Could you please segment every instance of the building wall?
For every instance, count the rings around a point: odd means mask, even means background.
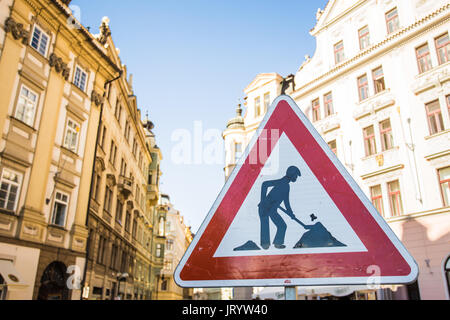
[[[154,137],[149,126],[149,120],[143,123],[132,88],[132,75],[128,76],[126,67],[123,67],[123,73],[107,87],[98,139],[96,162],[91,192],[89,221],[90,237],[90,247],[85,286],[90,287],[89,299],[115,299],[119,294],[121,299],[134,300],[150,299],[155,289],[151,274],[155,267],[153,226],[155,226],[154,214],[157,198],[155,194],[159,180],[149,181],[151,166],[160,161],[161,155],[154,143]],[[100,31],[105,37],[104,45],[111,59],[121,66],[123,66],[111,36],[108,19],[103,19]]]
[[[164,266],[162,270],[162,274],[164,278],[160,283],[160,291],[158,295],[158,300],[176,300],[189,299],[192,295],[192,293],[178,286],[175,282],[173,276],[175,269],[185,252],[188,246],[192,240],[192,236],[189,228],[185,224],[183,216],[181,216],[179,211],[175,210],[168,197],[169,196],[163,195],[169,200],[160,206],[164,206],[166,212],[165,217],[165,233],[164,262]]]
[[[326,7],[317,13],[318,22],[311,32],[316,39],[317,48],[313,58],[306,57],[295,76],[295,89],[286,90],[313,123],[326,142],[336,141],[336,154],[371,200],[371,187],[381,185],[382,197],[381,212],[395,232],[412,254],[419,265],[420,273],[418,283],[422,299],[446,299],[445,281],[441,265],[448,255],[448,240],[450,227],[449,204],[443,202],[438,175],[438,169],[450,166],[449,121],[448,103],[446,99],[450,93],[449,79],[450,61],[439,63],[434,39],[449,32],[449,5],[444,1],[329,1]],[[276,78],[277,74],[260,74],[244,91],[248,96],[244,127],[239,134],[234,128],[227,128],[224,132],[227,161],[232,158],[232,141],[252,135],[254,121],[261,121],[252,117],[252,112],[255,108],[253,97],[273,89],[267,83],[269,77]],[[439,133],[430,133],[425,104],[438,99],[443,125]],[[395,216],[390,205],[388,183],[399,180],[402,209],[400,216]],[[430,70],[423,72],[419,71],[415,49],[426,43],[429,47]],[[382,151],[380,122],[390,118],[393,147]],[[369,155],[365,151],[363,129],[373,124],[376,152]],[[400,25],[396,31],[388,33],[385,14],[396,7]],[[362,49],[359,45],[358,30],[367,25],[369,29],[370,45]],[[358,91],[358,77],[367,74],[368,97],[361,100]],[[376,93],[373,73],[378,67],[382,67],[385,87]],[[344,59],[338,63],[335,58],[334,44],[343,41]],[[332,96],[333,113],[326,115],[324,99],[329,92]],[[319,102],[319,119],[313,115],[313,103],[317,98]],[[234,162],[227,162],[226,168],[232,166]]]
[[[119,70],[105,56],[105,51],[95,44],[81,47],[77,44],[93,38],[85,29],[70,28],[66,21],[70,15],[67,6],[58,1],[19,0],[15,1],[2,1],[0,13],[0,80],[2,84],[0,98],[0,168],[2,179],[6,179],[4,173],[11,170],[18,174],[19,180],[17,195],[11,208],[3,204],[0,211],[0,234],[2,238],[2,248],[10,248],[7,244],[15,246],[18,253],[31,247],[32,256],[39,252],[38,260],[30,262],[34,269],[26,273],[27,285],[34,290],[26,289],[21,293],[11,293],[10,298],[32,299],[37,298],[42,275],[51,261],[64,262],[65,268],[71,265],[82,267],[88,233],[85,223],[95,140],[87,138],[95,133],[99,114],[99,105],[93,97],[102,94],[103,83]],[[34,97],[33,111],[24,116],[20,108],[25,87],[28,97]],[[56,201],[63,199],[64,205],[63,220],[56,220]],[[13,260],[16,268],[23,271],[22,259],[14,255]],[[40,30],[41,40],[39,46],[34,47],[35,30]],[[82,67],[85,77],[82,83],[76,76],[76,69]],[[80,290],[69,290],[69,297],[79,296]],[[70,119],[73,131],[69,135]],[[35,278],[30,277],[29,272],[35,273]]]

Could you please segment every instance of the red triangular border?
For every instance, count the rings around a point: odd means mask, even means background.
[[[323,253],[309,254],[221,257],[212,257],[264,166],[265,159],[259,159],[258,148],[262,147],[271,152],[277,140],[269,134],[258,137],[241,166],[235,167],[238,171],[204,231],[195,237],[201,237],[191,245],[195,245],[188,257],[184,257],[176,272],[179,285],[186,286],[186,283],[200,281],[212,282],[226,280],[237,280],[233,285],[239,285],[239,280],[279,279],[281,284],[286,279],[352,278],[366,278],[370,276],[367,272],[369,266],[378,266],[381,273],[379,277],[403,277],[410,279],[413,272],[410,264],[405,259],[356,193],[345,179],[334,163],[337,159],[330,158],[308,128],[298,116],[291,106],[293,104],[298,108],[292,100],[280,97],[276,101],[275,108],[262,129],[268,130],[279,129],[278,139],[283,132],[288,136],[293,144],[324,188],[367,249],[367,252]],[[257,159],[261,161],[254,162],[249,160]]]

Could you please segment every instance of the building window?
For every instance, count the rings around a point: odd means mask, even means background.
[[[87,74],[83,69],[78,66],[76,66],[74,80],[75,87],[76,86],[83,91],[85,91],[86,87],[87,79]]]
[[[132,236],[135,240],[137,236],[137,219],[135,216],[133,220],[132,232]]]
[[[261,115],[261,108],[260,97],[256,97],[258,98],[255,98],[255,116],[257,117]]]
[[[403,209],[402,205],[400,188],[398,179],[394,181],[388,183],[389,203],[390,201],[391,216],[398,216],[402,214],[403,214]]]
[[[125,252],[122,253],[121,267],[120,271],[123,272],[127,272],[128,266],[128,254]]]
[[[398,30],[400,26],[398,13],[397,8],[395,8],[385,14],[386,23],[387,27],[388,34],[389,34]]]
[[[435,43],[437,52],[438,60],[439,64],[442,64],[448,61],[449,61],[450,53],[450,43],[449,34],[447,33],[435,39]]]
[[[115,141],[111,141],[110,151],[109,158],[110,163],[114,166],[115,166],[116,160],[117,147],[116,146],[114,142]]]
[[[123,205],[123,203],[119,200],[117,200],[116,205],[116,215],[115,217],[117,222],[121,225],[122,223]]]
[[[51,222],[51,224],[63,227],[65,226],[66,215],[68,206],[69,197],[67,194],[57,191],[55,196],[52,215]]]
[[[127,142],[129,142],[130,136],[130,132],[131,128],[130,124],[128,120],[126,120],[125,125],[124,135]]]
[[[447,95],[446,98],[447,108],[450,116],[450,95]]]
[[[128,233],[130,232],[131,216],[131,212],[127,210],[126,212],[125,229]]]
[[[110,267],[111,269],[116,270],[116,264],[118,252],[118,248],[116,244],[112,244],[111,250],[111,254]]]
[[[443,119],[441,112],[440,105],[438,100],[426,104],[426,109],[429,128],[430,134],[435,134],[444,130],[444,126]]]
[[[42,30],[38,25],[34,26],[33,34],[31,40],[31,47],[32,47],[38,51],[41,55],[46,56],[47,54],[49,43],[49,35]]]
[[[166,291],[168,286],[168,281],[165,279],[161,281],[161,291]]]
[[[104,210],[108,213],[112,212],[111,211],[113,195],[113,193],[112,189],[108,186],[107,185],[105,190],[104,205]]]
[[[368,90],[368,82],[367,75],[365,74],[361,76],[360,76],[357,81],[358,86],[359,100],[362,101],[368,98],[369,95]]]
[[[105,141],[107,130],[106,126],[104,125],[103,125],[101,133],[101,137],[99,137],[100,146],[103,150],[105,146]]]
[[[116,100],[115,111],[115,117],[118,121],[120,123],[121,116],[122,110],[122,105],[120,103],[119,99]]]
[[[419,70],[419,74],[427,71],[431,69],[432,67],[431,59],[428,44],[424,44],[416,49],[416,56]]]
[[[332,93],[330,92],[324,95],[324,102],[325,116],[329,116],[333,114],[334,114],[333,104]]]
[[[99,198],[100,189],[101,181],[101,175],[98,173],[97,172],[94,176],[93,187],[93,199],[98,202]]]
[[[374,129],[373,125],[363,129],[364,140],[365,152],[366,156],[368,156],[372,155],[376,153],[376,145],[375,138]]]
[[[126,177],[127,169],[127,165],[123,157],[121,160],[120,175],[124,177]]]
[[[264,112],[268,112],[267,111],[270,105],[270,93],[268,92],[264,94]]]
[[[446,168],[439,169],[438,172],[440,186],[443,202],[443,206],[450,206],[450,167],[444,167]]]
[[[331,140],[333,141],[328,142],[328,145],[333,152],[333,153],[337,154],[337,147],[336,140]]]
[[[16,209],[22,181],[22,175],[9,169],[4,168],[2,172],[1,180],[0,195],[0,208],[5,209],[11,211],[15,211]]]
[[[242,143],[236,143],[235,142],[234,147],[235,163],[237,163],[240,158],[242,154]]]
[[[80,125],[71,119],[68,119],[68,120],[66,128],[65,137],[63,146],[73,152],[76,152],[77,148],[78,140],[78,136],[80,129]]]
[[[344,54],[344,48],[343,41],[340,41],[334,45],[334,51],[335,63],[337,64],[341,62],[345,59]]]
[[[104,264],[105,258],[105,252],[107,244],[107,239],[101,235],[99,237],[98,249],[97,262],[97,263],[102,264]]]
[[[382,149],[384,151],[388,150],[393,148],[394,144],[390,119],[387,119],[379,123],[380,132]]]
[[[161,258],[162,256],[162,245],[160,244],[156,244],[156,257]]]
[[[362,50],[366,48],[370,45],[370,41],[369,30],[368,26],[365,26],[358,31],[359,43],[360,49]]]
[[[312,116],[313,122],[320,120],[320,106],[319,99],[315,99],[317,100],[312,101]]]
[[[380,66],[372,71],[372,75],[374,84],[375,95],[376,94],[385,90],[385,86],[384,75],[382,67]]]
[[[38,95],[22,84],[19,96],[15,114],[15,118],[25,123],[30,126],[32,126],[34,121],[35,112],[37,107]]]
[[[371,195],[371,199],[374,206],[381,215],[384,216],[383,206],[383,202],[382,195],[381,185],[377,185],[370,188]]]

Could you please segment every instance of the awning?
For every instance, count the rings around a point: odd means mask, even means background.
[[[0,273],[2,277],[6,283],[8,290],[17,290],[25,288],[29,286],[27,284],[23,282],[23,278],[13,265],[12,261],[8,260],[1,260],[0,258]]]

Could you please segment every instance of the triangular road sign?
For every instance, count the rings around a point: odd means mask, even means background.
[[[175,271],[174,277],[177,284],[183,287],[281,286],[306,285],[397,284],[414,282],[418,275],[418,268],[415,261],[307,118],[290,97],[282,95],[273,102],[242,157],[234,169]]]

